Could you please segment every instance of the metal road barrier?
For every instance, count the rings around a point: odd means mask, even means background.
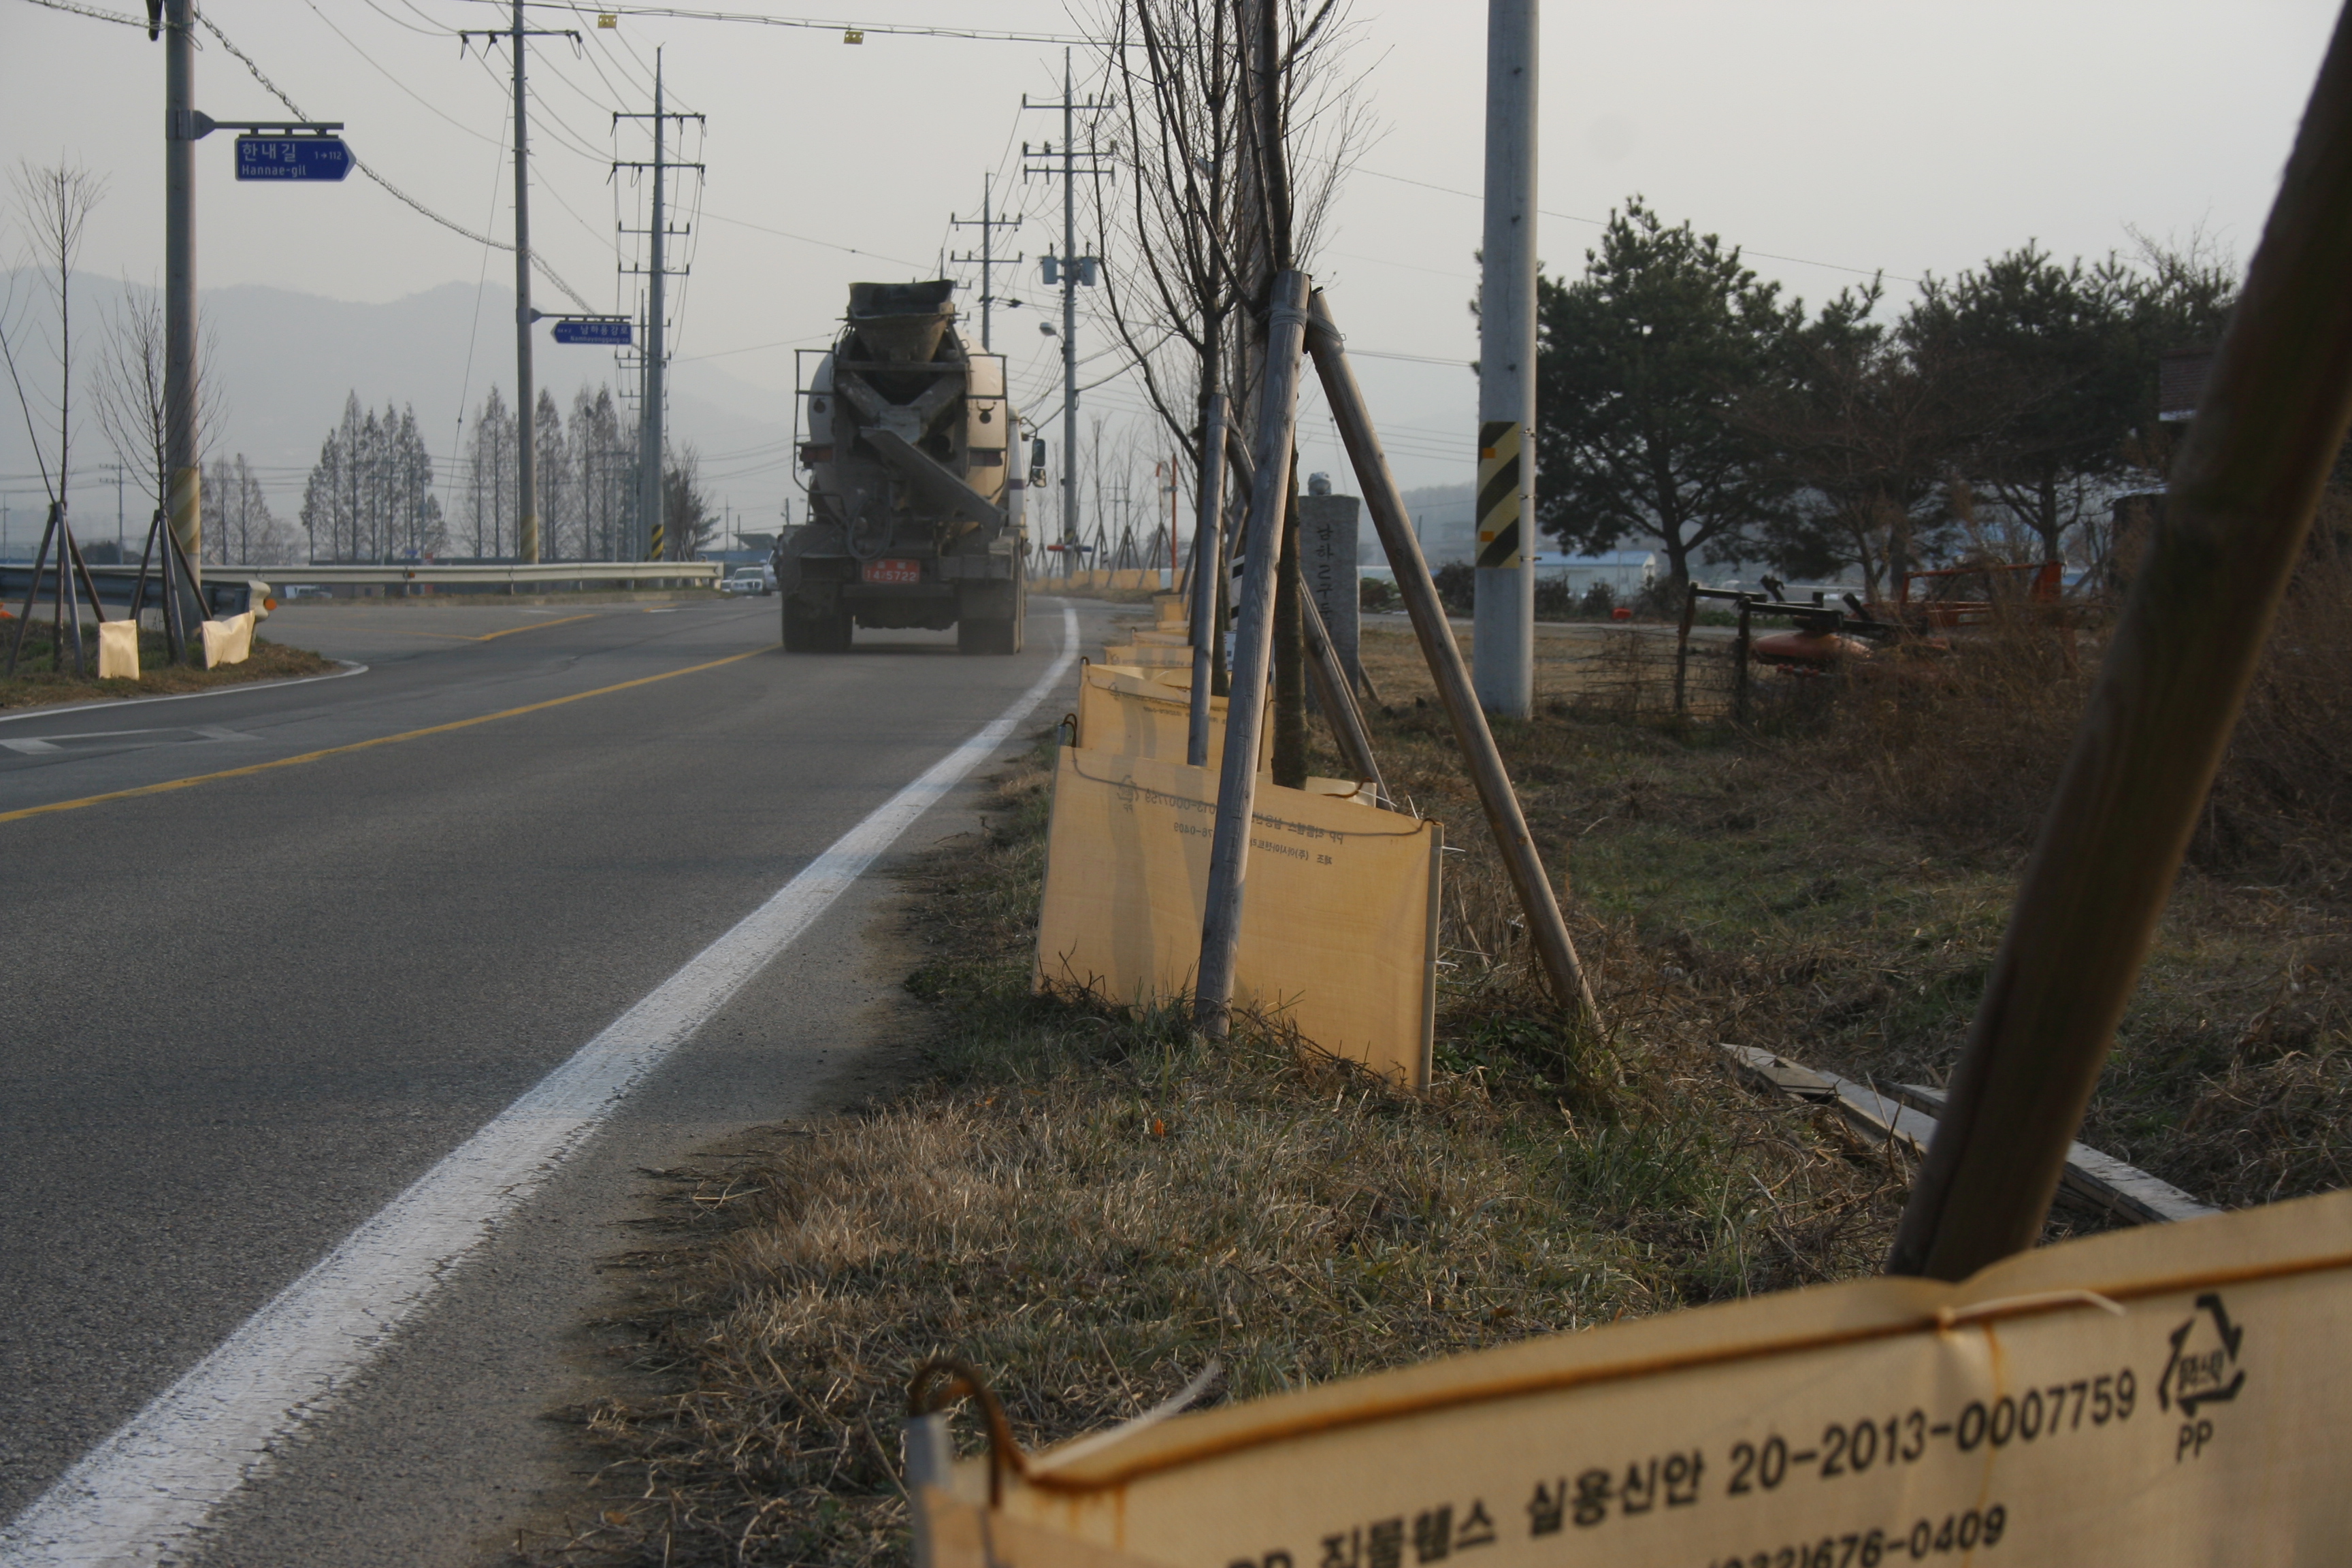
[[[525,585],[612,589],[717,587],[724,568],[709,562],[568,563],[467,564],[210,564],[203,568],[203,589],[209,618],[226,618],[255,609],[267,616],[272,600],[284,602],[289,587],[431,584],[513,594]],[[115,610],[128,610],[140,570],[134,564],[90,565],[89,575],[102,604]],[[21,610],[35,573],[30,563],[0,563],[0,598],[13,613]],[[33,607],[34,618],[47,620],[57,587],[55,568],[44,567]],[[151,566],[145,603],[151,610],[161,605],[161,576]]]
[[[216,566],[205,568],[203,587],[206,618],[222,619],[257,608],[272,594],[270,584],[253,569]],[[135,565],[92,564],[87,570],[102,605],[127,613],[140,571]],[[13,615],[23,612],[27,587],[33,585],[34,569],[30,563],[0,563],[0,605]],[[33,619],[46,621],[54,610],[58,570],[52,565],[42,567],[32,609]],[[160,572],[150,566],[144,604],[149,611],[160,611],[163,591]],[[82,599],[77,582],[69,597]]]
[[[705,562],[562,562],[535,563],[447,564],[419,563],[366,564],[286,564],[263,567],[208,566],[203,569],[208,584],[215,575],[262,580],[279,585],[393,584],[425,584],[514,588],[520,585],[571,584],[608,588],[717,586],[724,570],[719,563]]]

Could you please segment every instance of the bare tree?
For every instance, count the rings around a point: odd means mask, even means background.
[[[156,508],[166,507],[168,492],[165,312],[161,289],[137,287],[125,281],[115,310],[106,323],[96,384],[97,410],[100,426],[121,464],[142,472]],[[215,435],[220,412],[208,381],[199,377],[196,423],[196,449],[202,454]],[[210,359],[213,341],[208,331],[200,338],[200,358]]]
[[[302,547],[301,536],[277,516],[242,452],[230,458],[214,458],[203,487],[204,546],[208,563],[273,563],[294,561]]]
[[[12,176],[17,220],[23,231],[27,258],[50,296],[56,334],[49,342],[58,374],[55,405],[57,482],[51,499],[62,501],[68,489],[74,425],[71,277],[91,211],[103,199],[106,183],[85,169],[68,163],[43,166],[21,159]],[[30,398],[25,393],[13,347],[7,356],[31,438],[47,483],[47,462],[40,457],[41,441]]]
[[[674,453],[663,477],[665,556],[671,561],[691,561],[713,540],[719,526],[701,480],[698,449],[692,443]]]
[[[1349,32],[1342,0],[1106,0],[1097,17],[1107,88],[1119,128],[1112,152],[1121,177],[1096,185],[1098,219],[1107,237],[1104,288],[1116,332],[1141,375],[1151,407],[1172,434],[1198,454],[1198,398],[1223,385],[1239,394],[1255,379],[1227,332],[1236,309],[1260,310],[1274,271],[1313,256],[1341,177],[1370,135],[1372,123],[1342,62]]]

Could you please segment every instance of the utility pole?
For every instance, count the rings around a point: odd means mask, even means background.
[[[461,33],[461,46],[470,37],[508,37],[511,47],[514,131],[516,305],[518,391],[518,557],[527,564],[540,562],[536,462],[535,401],[531,330],[537,316],[530,303],[530,253],[528,209],[528,163],[526,74],[526,39],[530,37],[564,37],[579,42],[578,32],[560,29],[529,29],[524,26],[523,0],[513,0],[511,27],[506,30]]]
[[[194,147],[198,135],[194,88],[194,0],[163,0],[161,6],[149,0],[150,39],[160,19],[166,51],[165,289],[165,463],[169,524],[201,584],[201,478],[196,449],[196,290],[194,248]]]
[[[666,111],[660,52],[657,48],[654,110],[650,113],[614,113],[614,120],[648,118],[653,121],[654,155],[651,163],[615,163],[614,168],[652,169],[653,183],[647,274],[649,279],[646,344],[643,352],[638,482],[638,519],[635,559],[659,560],[664,545],[662,517],[662,460],[665,448],[663,374],[666,353],[665,291],[667,226],[665,174],[670,168],[691,168],[699,173],[704,165],[671,163],[666,160],[666,128],[668,119],[703,121],[703,115]]]
[[[1536,194],[1538,0],[1488,0],[1487,86],[1480,369],[1473,668],[1476,697],[1488,711],[1524,719],[1532,713],[1533,530],[1536,344]]]
[[[1001,219],[992,216],[992,173],[984,177],[982,216],[980,220],[963,220],[951,216],[950,227],[978,226],[981,231],[981,252],[977,258],[967,254],[948,258],[961,265],[978,261],[982,268],[981,303],[982,351],[992,352],[991,326],[992,297],[992,276],[993,264],[992,234],[996,226],[1017,229],[1023,221],[1019,216]],[[1018,254],[1008,259],[1007,265],[1018,266],[1025,258]]]
[[[1072,547],[1078,542],[1080,527],[1077,453],[1078,388],[1076,384],[1076,290],[1082,284],[1093,286],[1099,258],[1077,254],[1075,218],[1075,181],[1081,174],[1097,177],[1110,172],[1098,164],[1099,153],[1091,144],[1082,154],[1075,144],[1075,114],[1082,109],[1091,111],[1107,107],[1098,101],[1076,102],[1073,90],[1070,51],[1066,48],[1064,96],[1058,103],[1031,103],[1024,94],[1023,109],[1059,110],[1064,121],[1059,171],[1049,162],[1041,169],[1024,165],[1024,179],[1033,173],[1051,178],[1057,173],[1064,182],[1065,225],[1061,257],[1057,259],[1050,251],[1044,263],[1044,280],[1049,284],[1060,281],[1063,293],[1062,353],[1065,385],[1061,525],[1065,573],[1072,568]],[[1049,161],[1055,153],[1050,142],[1040,152]],[[1024,160],[1034,155],[1025,141],[1022,148]],[[1082,155],[1090,165],[1082,171],[1076,164]]]

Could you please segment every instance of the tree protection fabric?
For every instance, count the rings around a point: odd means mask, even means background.
[[[1277,786],[1262,777],[1257,786],[1235,978],[1234,1005],[1284,1016],[1314,1045],[1420,1089],[1428,1080],[1433,1009],[1441,829],[1437,824],[1373,808],[1350,795]],[[1059,751],[1035,975],[1038,986],[1088,987],[1117,1003],[1147,1004],[1188,995],[1199,955],[1217,793],[1216,773],[1133,752],[1072,747]]]

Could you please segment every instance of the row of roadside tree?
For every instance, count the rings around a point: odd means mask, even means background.
[[[1543,528],[1577,552],[1640,544],[1661,552],[1675,580],[1688,580],[1696,562],[1761,562],[1816,580],[1854,568],[1874,589],[1900,572],[1961,557],[2104,563],[2112,549],[2110,510],[2116,496],[2160,484],[2167,451],[2158,421],[2158,366],[2165,353],[2212,346],[2235,300],[2237,266],[2200,237],[2177,248],[2141,239],[2136,256],[2063,263],[2032,243],[1950,279],[1926,278],[1906,307],[1890,311],[1883,279],[1843,290],[1812,312],[1743,264],[1738,248],[1684,223],[1671,226],[1637,195],[1611,216],[1580,277],[1539,283],[1538,505]]]
[[[519,421],[495,386],[470,417],[461,458],[445,468],[431,456],[412,408],[365,409],[352,392],[307,480],[299,518],[311,559],[322,562],[444,558],[505,559],[519,550]],[[566,418],[551,394],[541,392],[535,418],[541,550],[542,560],[621,560],[630,555],[638,464],[634,431],[625,426],[610,386],[580,390]],[[674,559],[688,558],[709,539],[715,521],[700,486],[698,456],[690,447],[671,454],[664,474],[665,552]]]

